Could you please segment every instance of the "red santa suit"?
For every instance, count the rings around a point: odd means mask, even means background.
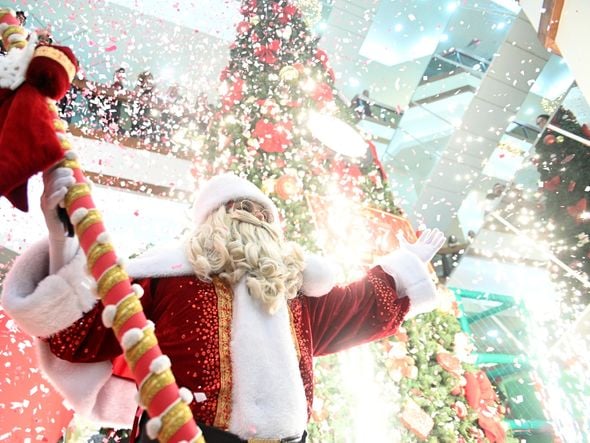
[[[435,290],[424,265],[414,254],[400,249],[386,257],[361,280],[345,286],[334,286],[330,267],[316,257],[307,257],[303,285],[297,297],[285,302],[271,315],[250,294],[243,279],[232,287],[216,277],[210,282],[197,279],[180,245],[152,252],[129,263],[127,271],[145,291],[141,301],[148,318],[153,321],[160,348],[170,358],[177,383],[193,392],[192,412],[199,422],[231,432],[243,438],[282,438],[303,435],[313,399],[312,358],[392,335],[404,319],[434,307]],[[83,271],[85,259],[80,255],[54,275],[47,276],[48,262],[47,243],[39,243],[18,259],[6,279],[2,302],[5,309],[24,330],[42,339],[36,340],[41,366],[57,388],[79,412],[105,423],[130,426],[135,410],[135,384],[112,376],[112,360],[123,353],[112,332],[102,324],[102,305],[96,303],[90,282]],[[228,201],[237,196],[252,198],[264,204],[263,198],[242,192],[220,200]],[[202,212],[211,211],[205,203]]]

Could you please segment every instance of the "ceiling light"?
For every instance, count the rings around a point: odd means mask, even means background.
[[[403,29],[403,25],[401,24],[396,24],[394,28],[395,31],[397,32],[401,32]]]
[[[322,114],[311,110],[307,125],[313,136],[326,146],[336,152],[346,156],[357,157],[363,156],[366,152],[368,147],[367,143],[355,128],[332,115]]]
[[[450,12],[452,12],[456,10],[459,5],[458,6],[458,2],[454,1],[447,4],[447,10]]]

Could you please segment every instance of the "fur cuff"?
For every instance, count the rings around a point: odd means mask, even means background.
[[[337,269],[335,265],[319,255],[307,254],[305,257],[306,266],[303,272],[303,281],[302,290],[305,295],[311,297],[319,297],[328,293],[336,284]]]
[[[399,249],[386,256],[381,258],[378,263],[382,268],[386,272],[393,277],[396,283],[397,290],[400,296],[407,296],[410,300],[410,309],[405,319],[413,317],[419,314],[431,311],[436,308],[438,304],[435,286],[424,263],[418,257],[412,253],[403,249]]]
[[[35,345],[39,365],[53,386],[76,412],[82,416],[98,423],[102,426],[120,428],[131,428],[136,411],[137,405],[133,400],[137,391],[134,382],[112,376],[112,364],[107,361],[92,363],[74,363],[62,360],[52,354],[47,343],[35,338]]]
[[[34,336],[46,337],[66,328],[82,317],[84,313],[90,310],[97,301],[92,289],[92,280],[87,276],[85,268],[86,260],[83,252],[79,251],[72,261],[61,269],[55,274],[48,276],[49,262],[48,244],[46,240],[34,245],[16,260],[6,278],[2,295],[2,305],[7,312],[16,322],[23,331]]]

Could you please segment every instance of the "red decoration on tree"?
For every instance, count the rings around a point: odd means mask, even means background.
[[[270,123],[265,119],[261,119],[256,123],[253,134],[258,140],[260,144],[260,148],[264,151],[270,153],[279,153],[284,152],[287,147],[291,146],[292,142],[290,138],[293,123],[289,122]]]
[[[242,22],[239,22],[236,29],[238,34],[246,34],[251,28],[251,26],[250,22],[244,21],[240,21]],[[224,68],[224,70],[226,69],[228,68]]]
[[[581,127],[581,131],[585,138],[590,138],[590,128],[587,124],[583,124]]]
[[[298,11],[296,7],[290,4],[285,5],[287,6],[282,7],[277,3],[272,5],[273,12],[278,13],[278,17],[280,24],[284,25],[288,24],[292,19],[292,18]]]
[[[465,387],[465,396],[470,407],[477,411],[478,415],[478,424],[484,431],[486,438],[492,442],[504,443],[506,438],[504,429],[501,424],[497,412],[498,412],[497,405],[498,398],[489,380],[483,371],[479,371],[475,373],[466,373],[465,376],[467,383]]]
[[[328,57],[326,53],[326,52],[321,49],[318,48],[315,53],[314,55],[314,59],[320,62],[323,66],[323,67],[327,69],[328,65]]]
[[[257,0],[249,0],[245,4],[244,3],[240,9],[240,12],[245,16],[251,16],[255,14],[257,4]]]
[[[550,192],[554,192],[561,183],[561,180],[560,176],[555,176],[543,184],[543,189]]]
[[[567,211],[570,216],[576,220],[576,224],[578,224],[582,222],[581,214],[586,211],[587,207],[587,202],[585,198],[581,198],[575,205],[567,207]]]
[[[412,432],[419,440],[424,441],[427,439],[434,425],[433,419],[412,400],[408,400],[402,413],[400,419],[404,426]]]
[[[572,179],[568,185],[568,192],[572,192],[575,188],[576,184],[575,180],[574,182]]]
[[[444,369],[448,372],[454,374],[460,374],[462,370],[461,362],[456,356],[450,353],[446,352],[439,352],[436,356],[437,363]]]
[[[262,45],[254,50],[254,55],[263,63],[271,65],[277,62],[278,58],[276,53],[280,48],[281,44],[281,40],[272,40],[268,45]]]
[[[231,108],[242,99],[243,95],[243,90],[244,80],[238,78],[229,84],[228,92],[221,98],[222,104],[225,108]]]
[[[313,100],[317,102],[319,108],[321,108],[325,103],[333,100],[333,91],[331,86],[326,83],[319,83],[314,89],[312,96]]]
[[[568,163],[575,158],[576,155],[575,154],[571,154],[567,156],[561,161],[561,164],[566,164]]]
[[[543,143],[547,145],[551,145],[555,143],[556,139],[554,135],[552,134],[547,134],[543,139]]]

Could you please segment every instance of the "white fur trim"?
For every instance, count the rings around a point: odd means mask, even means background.
[[[126,271],[133,278],[161,277],[189,275],[194,274],[192,267],[186,256],[184,245],[180,242],[173,242],[168,244],[150,249],[140,256],[129,261]]]
[[[201,186],[193,204],[193,210],[195,227],[201,225],[209,214],[230,201],[238,199],[249,199],[261,204],[267,209],[272,212],[274,223],[278,224],[279,220],[278,211],[275,205],[256,185],[245,179],[230,173],[215,176]]]
[[[192,402],[193,398],[193,394],[189,389],[185,387],[180,387],[179,392],[181,398],[184,403],[189,404]]]
[[[128,264],[128,260],[124,257],[117,257],[116,263],[122,268],[126,268],[127,264]]]
[[[410,300],[410,310],[405,318],[410,318],[422,313],[428,312],[436,308],[438,304],[435,286],[431,278],[426,266],[415,254],[403,249],[399,249],[386,256],[381,258],[378,262],[382,269],[394,278],[398,293],[402,296],[408,296]]]
[[[4,56],[0,58],[0,88],[8,88],[14,90],[18,88],[25,80],[25,75],[28,67],[33,57],[33,54],[36,46],[37,38],[36,33],[32,33],[29,42],[25,48],[13,48]]]
[[[75,151],[71,150],[68,150],[65,154],[66,159],[71,160],[75,160],[79,157],[78,156]],[[64,136],[59,136],[59,140],[63,140],[68,138]]]
[[[87,208],[77,208],[72,214],[70,218],[71,221],[73,225],[78,225],[82,220],[88,213],[89,212]]]
[[[132,284],[132,288],[135,294],[138,298],[141,298],[144,294],[144,289],[138,284]]]
[[[151,372],[158,374],[163,372],[171,367],[171,362],[168,356],[164,355],[161,355],[152,360],[150,364],[149,368]]]
[[[117,309],[117,306],[112,304],[104,307],[102,314],[102,321],[105,327],[110,328],[114,325],[113,324]]]
[[[127,351],[141,340],[144,334],[141,328],[132,328],[125,332],[122,337],[121,344],[124,351]]]
[[[338,273],[336,265],[328,261],[324,258],[320,256],[312,254],[305,255],[305,268],[303,272],[303,281],[302,290],[305,295],[311,297],[319,297],[328,293],[335,286],[337,274]]]
[[[79,251],[72,261],[61,269],[55,274],[47,276],[49,267],[49,261],[48,242],[44,241],[35,244],[16,260],[5,279],[2,296],[2,305],[7,312],[26,333],[35,336],[46,337],[66,328],[79,319],[97,303],[90,279],[85,274],[86,260],[83,253]]]
[[[106,232],[101,232],[97,237],[97,242],[102,244],[106,244],[110,242],[110,235]]]
[[[38,362],[45,375],[54,387],[74,409],[79,414],[106,427],[125,428],[131,428],[137,407],[137,403],[131,400],[137,391],[134,382],[112,376],[112,366],[111,362],[83,363],[74,363],[59,359],[50,350],[48,344],[35,338],[34,345],[36,349]]]
[[[147,422],[146,426],[146,430],[149,438],[152,439],[156,439],[160,430],[162,425],[162,420],[158,417],[154,417],[156,418],[152,418]]]
[[[250,296],[243,278],[234,288],[234,296],[231,331],[230,353],[232,360],[232,410],[228,430],[244,439],[253,438],[280,438],[302,434],[306,427],[307,417],[307,404],[291,330],[288,308],[284,302],[272,316],[262,307],[259,302]]]

